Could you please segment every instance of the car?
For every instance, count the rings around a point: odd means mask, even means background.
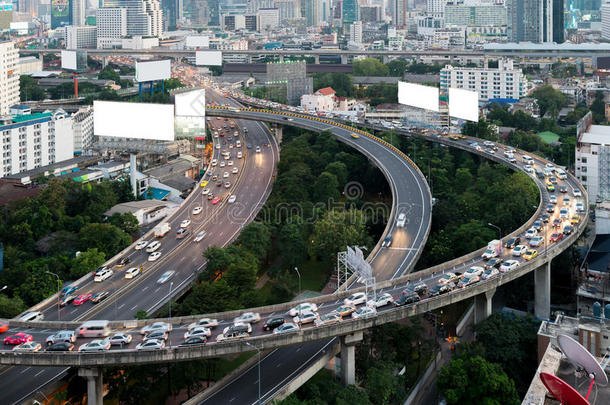
[[[562,238],[563,239],[564,234],[562,233],[553,233],[550,238],[550,242],[555,243],[555,242],[559,242]]]
[[[156,331],[160,330],[168,332],[172,330],[172,325],[168,323],[162,322],[155,322],[155,323],[148,325],[144,326],[140,331],[140,334],[145,335],[154,331]]]
[[[510,237],[505,243],[505,248],[510,249],[514,248],[515,246],[519,245],[520,241],[520,238],[518,237]]]
[[[570,225],[565,225],[563,229],[564,236],[565,235],[570,235],[573,231],[573,227]]]
[[[212,334],[210,329],[205,327],[197,327],[190,330],[187,330],[187,332],[185,332],[184,337],[185,340],[191,337],[196,336],[203,336],[208,337]]]
[[[577,212],[584,212],[584,204],[581,202],[577,202],[575,207]]]
[[[4,332],[8,331],[9,327],[9,324],[7,323],[8,322],[0,321],[0,333],[4,333]]]
[[[355,133],[351,133],[350,136],[354,139],[358,139],[360,136],[359,135]]]
[[[489,260],[488,260],[485,265],[484,267],[486,270],[500,267],[500,264],[501,266],[503,260],[500,258],[493,258]]]
[[[298,305],[292,308],[288,311],[288,315],[292,317],[297,316],[300,312],[309,311],[313,311],[313,312],[317,311],[317,305],[315,304],[306,302]]]
[[[315,321],[315,320],[319,318],[318,314],[312,311],[303,311],[298,315],[294,317],[293,318],[293,322],[297,324],[302,324],[311,323]]]
[[[149,261],[155,261],[160,257],[162,253],[158,251],[157,252],[153,252],[153,253],[149,255],[148,260]]]
[[[125,273],[124,279],[131,279],[135,277],[140,274],[140,269],[136,267],[135,267],[128,269]]]
[[[538,232],[541,231],[543,226],[541,221],[539,220],[537,220],[533,222],[532,228]]]
[[[236,201],[236,197],[235,195],[231,195],[228,200],[228,203],[234,203]]]
[[[217,159],[212,159],[211,164],[212,166],[216,166],[218,162]]]
[[[567,219],[569,215],[569,212],[567,208],[564,207],[560,209],[560,218],[563,219]]]
[[[237,154],[237,158],[241,159],[243,156],[243,154],[240,150]]]
[[[551,184],[556,185],[557,185],[557,178],[555,177],[550,177],[549,180]]]
[[[529,240],[530,239],[537,235],[537,231],[536,229],[532,227],[533,228],[528,229],[525,234],[525,238]]]
[[[15,334],[14,334],[4,338],[4,345],[18,345],[23,343],[30,342],[33,340],[33,336],[25,333],[24,332],[20,332]]]
[[[527,261],[531,260],[538,256],[538,251],[533,249],[527,249],[523,255],[523,258]]]
[[[197,206],[193,208],[192,213],[193,215],[197,215],[201,213],[202,212],[202,208],[201,206]]]
[[[217,187],[221,187],[223,183],[222,182],[221,180],[217,180],[215,184]]]
[[[73,285],[70,285],[65,287],[59,292],[59,296],[62,297],[65,295],[71,294],[75,291],[78,290],[78,287]]]
[[[551,183],[547,183],[546,187],[548,192],[554,192],[555,190],[555,188],[553,184]]]
[[[180,346],[203,345],[202,344],[207,344],[207,338],[204,336],[192,336],[194,337],[190,337],[183,342]]]
[[[524,170],[528,173],[532,174],[534,173],[534,169],[533,167],[529,165],[525,165],[524,168]]]
[[[96,269],[93,274],[94,277],[102,272],[109,269],[108,268],[107,266],[101,266]]]
[[[213,175],[212,178],[213,181],[217,181],[218,179],[218,175]]]
[[[234,174],[236,174],[240,171],[239,170],[237,167],[233,167],[231,171],[233,175]]]
[[[541,245],[543,243],[544,239],[542,236],[537,236],[531,239],[530,238],[529,245],[532,247],[537,247]]]
[[[271,317],[273,318],[268,318],[263,325],[263,330],[265,331],[269,331],[274,329],[285,323],[285,319],[281,317]]]
[[[408,288],[410,290],[417,293],[417,294],[421,296],[426,294],[427,293],[429,288],[428,285],[421,281],[417,282]]]
[[[550,219],[550,217],[547,213],[543,213],[540,218],[541,218],[542,222],[544,223],[548,223]]]
[[[582,195],[582,194],[580,190],[581,189],[575,188],[573,191],[573,196],[576,197],[581,197]]]
[[[50,352],[59,351],[72,351],[74,347],[74,344],[66,342],[61,342],[50,345],[44,350],[46,351],[52,351]]]
[[[562,185],[559,187],[559,191],[562,193],[567,193],[567,187],[568,186]]]
[[[220,144],[216,144],[215,147],[216,149],[220,149]]]
[[[400,296],[393,300],[393,304],[396,306],[400,306],[409,304],[417,302],[420,300],[420,296],[416,292],[412,291],[408,292],[403,292]]]
[[[576,215],[575,215],[571,217],[570,222],[570,223],[574,225],[579,223],[580,221],[580,216]]]
[[[562,200],[562,204],[565,205],[570,205],[570,198],[568,197],[564,197]]]
[[[556,218],[558,219],[554,219],[553,223],[553,227],[556,228],[560,228],[562,224],[562,219]]]
[[[151,253],[155,251],[160,248],[161,244],[159,241],[152,241],[154,242],[150,243],[146,250],[147,253]]]
[[[201,193],[202,195],[206,195],[209,194],[210,190],[209,188],[206,188],[202,189]]]
[[[204,188],[205,187],[208,185],[208,181],[206,180],[205,180],[200,183],[200,187]]]
[[[377,312],[375,308],[367,306],[362,306],[364,307],[361,307],[356,311],[351,314],[352,319],[358,319],[365,318],[373,316],[376,316]]]
[[[22,343],[13,348],[13,351],[22,352],[36,352],[41,350],[42,346],[41,344],[33,341]]]
[[[222,333],[225,334],[233,333],[239,331],[244,331],[248,333],[252,333],[252,325],[249,323],[239,322],[224,328]]]
[[[483,274],[485,268],[477,266],[472,266],[474,267],[470,267],[464,274],[462,278],[469,277],[478,277]]]
[[[382,243],[382,247],[390,247],[392,243],[392,235],[390,234],[388,234],[384,239]]]
[[[251,149],[252,147],[252,146],[249,142],[247,145],[247,149]]]
[[[555,207],[555,205],[550,203],[546,205],[546,209],[547,213],[551,213],[550,214],[554,213]]]
[[[227,162],[227,166],[233,166],[233,162],[234,161],[230,160]]]
[[[235,340],[243,339],[249,337],[249,333],[245,331],[234,331],[236,332],[225,333],[221,334],[216,337],[216,341],[219,342]]]
[[[74,332],[75,331],[67,330],[63,330],[47,337],[45,341],[46,344],[49,345],[60,342],[65,342],[74,343],[76,340],[76,336]]]
[[[262,152],[261,151],[261,147],[260,146],[256,146],[255,152],[258,153]]]
[[[180,225],[181,228],[186,228],[191,224],[191,220],[190,219],[186,219],[182,221]]]
[[[199,243],[206,235],[206,231],[200,231],[193,240],[194,242]]]
[[[493,267],[486,269],[484,273],[481,275],[481,279],[484,280],[486,280],[498,274],[499,274],[499,272],[498,268],[494,267]]]
[[[557,204],[557,200],[556,196],[552,195],[549,198],[550,203],[555,204]]]
[[[158,330],[150,332],[143,337],[143,341],[154,340],[160,340],[165,341],[168,339],[169,335],[170,334],[166,331],[162,330]]]
[[[131,261],[132,260],[128,257],[122,257],[116,265],[120,267],[130,263]]]
[[[217,196],[216,196],[211,200],[213,201],[211,201],[213,205],[217,205],[222,199],[221,197]]]
[[[516,256],[518,257],[522,255],[526,251],[527,247],[528,246],[522,245],[518,245],[514,247],[512,252],[511,253],[512,256]]]
[[[59,306],[62,307],[72,302],[76,297],[76,295],[70,294],[71,295],[66,295],[62,297],[59,301]]]
[[[406,214],[404,213],[400,213],[397,218],[396,221],[396,226],[399,227],[404,227],[406,223]]]
[[[518,267],[519,263],[517,260],[506,260],[500,267],[500,272],[505,272],[513,270]]]
[[[250,312],[246,312],[233,319],[234,324],[235,323],[256,323],[260,321],[261,317],[259,313]]]
[[[439,279],[437,283],[440,285],[443,285],[456,282],[460,279],[459,278],[455,273],[448,272],[450,273],[446,273],[442,276]]]
[[[384,293],[378,296],[373,300],[369,300],[367,303],[368,306],[371,306],[377,308],[388,305],[392,303],[393,303],[393,297],[388,293]]]
[[[484,259],[490,259],[495,257],[498,256],[498,250],[497,252],[496,248],[489,248],[485,250],[485,252],[480,256]]]
[[[108,269],[101,271],[101,272],[94,276],[94,282],[102,282],[109,278],[113,275],[113,271],[109,269]]]
[[[224,172],[223,174],[223,178],[228,178],[229,176],[229,172]]]
[[[79,306],[88,301],[92,296],[92,294],[81,294],[73,300],[73,303],[75,306]]]
[[[82,352],[106,351],[110,349],[111,345],[111,343],[107,340],[94,340],[92,341],[84,344],[79,347],[79,351]]]
[[[187,326],[187,330],[190,330],[199,327],[205,327],[211,329],[212,329],[217,326],[218,326],[219,322],[217,319],[207,318],[203,318],[195,322],[192,323]]]
[[[338,323],[342,321],[342,316],[338,313],[333,311],[320,317],[314,321],[314,325],[316,326],[320,326]]]
[[[176,238],[179,239],[183,239],[189,232],[187,228],[180,228],[176,233]]]
[[[135,250],[141,250],[145,248],[148,245],[148,241],[140,241],[136,243]]]
[[[367,295],[363,292],[360,292],[352,294],[343,300],[345,305],[350,305],[354,306],[362,304],[365,304],[367,300]]]
[[[227,181],[227,182],[224,183],[224,187],[226,188],[230,188],[231,187],[231,183]]]
[[[343,305],[339,307],[335,310],[335,311],[341,315],[343,317],[351,315],[351,313],[355,312],[358,309],[353,305]]]
[[[148,340],[141,343],[136,346],[136,350],[159,350],[164,348],[165,347],[165,343],[164,341],[156,340]]]
[[[478,276],[465,276],[458,282],[457,287],[460,288],[464,288],[475,283],[480,281],[480,277]]]
[[[164,272],[161,276],[157,281],[157,284],[163,284],[173,277],[175,273],[175,271],[171,270]]]
[[[132,336],[131,334],[123,333],[117,333],[107,338],[107,342],[108,341],[112,347],[112,345],[117,345],[121,346],[130,344],[132,340]]]

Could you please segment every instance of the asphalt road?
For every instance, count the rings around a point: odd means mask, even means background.
[[[174,293],[181,287],[187,285],[205,264],[202,254],[209,245],[224,246],[236,236],[245,222],[251,220],[262,206],[271,190],[272,177],[279,157],[279,151],[274,139],[261,123],[250,121],[237,121],[244,158],[237,159],[237,149],[221,144],[228,137],[214,139],[222,145],[220,149],[214,149],[214,157],[221,161],[220,152],[229,150],[235,167],[239,167],[239,174],[230,173],[231,166],[216,166],[211,174],[206,174],[204,180],[215,174],[222,178],[225,171],[229,172],[228,180],[232,183],[231,188],[216,187],[210,179],[208,187],[212,193],[223,197],[223,201],[216,206],[199,192],[192,195],[169,222],[172,229],[165,237],[160,239],[162,256],[156,262],[149,262],[147,252],[131,250],[127,255],[133,262],[121,268],[114,267],[114,276],[101,283],[88,282],[79,288],[78,293],[93,293],[108,290],[112,295],[97,306],[87,302],[80,306],[69,304],[60,310],[61,320],[112,319],[131,319],[139,309],[152,310],[168,300],[171,286]],[[37,369],[14,367],[0,371],[0,392],[5,403],[19,403],[64,373],[66,369],[59,368]],[[175,234],[183,219],[191,219],[190,234],[183,239],[176,239]],[[47,320],[58,320],[57,304],[51,304],[41,310]],[[124,278],[125,269],[144,266],[144,272],[130,281]],[[169,270],[177,272],[166,284],[157,284],[160,275]],[[219,103],[231,103],[228,99],[208,91],[208,100]],[[193,238],[199,231],[205,229],[208,235],[199,243],[194,243]],[[198,215],[192,215],[192,209],[200,205],[204,210]],[[236,194],[236,202],[231,204],[227,202],[229,194]],[[271,144],[271,147],[262,146],[261,153],[254,153],[255,146]],[[210,118],[215,126],[225,121],[219,118]],[[247,149],[248,142],[252,145],[253,149]],[[244,134],[244,128],[248,128],[248,133]]]

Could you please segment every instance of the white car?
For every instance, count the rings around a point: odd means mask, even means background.
[[[210,190],[209,188],[203,188],[201,193],[202,195],[206,195],[209,194]]]
[[[211,164],[212,166],[216,166],[218,162],[217,159],[212,159]]]
[[[531,247],[535,247],[540,246],[543,242],[544,238],[541,236],[536,236],[532,238],[531,238],[529,242],[529,244]]]
[[[111,343],[107,340],[94,340],[92,341],[84,344],[79,347],[79,351],[82,352],[105,351],[109,350],[111,346]]]
[[[158,284],[163,284],[169,280],[170,278],[174,276],[175,272],[176,271],[171,270],[163,273],[159,279],[157,281]]]
[[[158,241],[154,241],[150,243],[146,249],[147,254],[148,253],[151,253],[157,250],[161,245],[162,244]]]
[[[498,256],[496,249],[488,249],[480,256],[484,259],[490,259]]]
[[[303,324],[315,322],[319,317],[320,316],[316,313],[311,311],[305,311],[300,314],[301,315],[293,317],[293,322],[297,324]]]
[[[237,158],[241,159],[243,156],[243,154],[240,150],[237,154]]]
[[[255,148],[256,153],[260,153],[261,152],[261,148],[260,146],[256,146],[256,150]]]
[[[347,305],[356,305],[365,304],[367,300],[367,298],[366,294],[362,292],[358,292],[358,293],[351,294],[350,296],[344,299],[344,304]]]
[[[237,167],[233,167],[232,171],[230,171],[234,174],[237,174],[239,170]]]
[[[202,207],[200,206],[196,206],[198,207],[193,208],[192,213],[193,215],[197,215],[201,213],[202,211]]]
[[[237,198],[236,196],[235,198],[235,194],[231,194],[231,197],[229,197],[229,204],[234,203]]]
[[[140,334],[145,335],[150,333],[154,331],[163,331],[168,332],[172,330],[172,325],[168,323],[164,322],[156,322],[152,324],[144,326],[140,331]]]
[[[113,275],[113,271],[109,269],[105,269],[95,275],[94,280],[94,282],[101,282],[109,278]]]
[[[164,348],[165,346],[165,342],[161,340],[148,340],[146,341],[141,343],[136,346],[136,350],[159,350]]]
[[[383,293],[374,300],[369,300],[367,303],[368,306],[376,308],[377,308],[394,303],[394,298],[388,293]]]
[[[399,227],[404,227],[406,223],[406,214],[404,213],[400,213],[397,218],[396,222],[396,226]]]
[[[293,332],[297,332],[299,329],[298,325],[295,324],[290,322],[288,322],[281,325],[274,329],[273,333],[276,334],[288,333]]]
[[[302,303],[290,309],[288,313],[291,317],[297,316],[300,312],[310,311],[313,312],[317,311],[317,305],[313,303]]]
[[[215,148],[218,149],[220,149],[220,144],[216,144]]]
[[[519,264],[520,263],[516,260],[506,260],[500,267],[500,272],[505,272],[513,270],[517,268]]]
[[[141,250],[145,248],[148,244],[148,241],[140,241],[136,243],[135,250]]]
[[[533,174],[534,172],[534,171],[533,167],[529,165],[525,165],[524,168],[524,170],[528,173]]]
[[[209,328],[203,327],[197,327],[187,331],[184,335],[185,340],[191,337],[196,336],[203,336],[207,337],[211,336],[211,331]]]
[[[477,277],[481,276],[484,272],[484,267],[474,266],[472,267],[471,267],[465,272],[463,277]]]
[[[201,241],[206,235],[206,231],[200,231],[196,236],[193,241],[197,243]]]
[[[518,245],[514,247],[511,254],[512,256],[519,257],[523,255],[527,249],[528,248],[524,245]]]
[[[493,267],[492,268],[485,270],[485,271],[481,277],[482,280],[486,280],[498,274],[499,274],[499,270],[497,268]]]
[[[439,278],[437,283],[440,285],[444,285],[452,283],[456,283],[459,281],[459,277],[454,273],[446,273],[440,278]]]
[[[249,312],[245,312],[247,313],[244,313],[238,317],[234,318],[234,323],[256,323],[260,321],[261,317],[259,313]]]
[[[191,224],[191,220],[190,219],[186,219],[182,221],[180,225],[181,228],[186,228]]]
[[[568,209],[564,207],[560,209],[560,218],[563,219],[567,219],[569,217],[569,213]]]
[[[573,191],[573,196],[576,197],[581,197],[582,195],[581,191],[577,188],[576,187]]]
[[[149,255],[148,260],[149,262],[155,261],[161,256],[161,252],[160,252],[156,251],[158,252],[153,252],[153,253]]]
[[[125,279],[131,279],[138,275],[140,272],[139,268],[135,267],[128,269],[125,273]]]
[[[227,163],[228,166],[233,166],[233,161],[231,160],[230,159]]]
[[[577,212],[584,212],[584,204],[581,202],[577,202],[575,207]]]
[[[228,178],[229,176],[229,172],[224,172],[223,174],[223,178]]]
[[[527,239],[531,239],[537,235],[537,231],[536,229],[532,227],[533,228],[528,229],[525,234],[525,238]]]
[[[187,326],[187,330],[189,330],[200,327],[211,328],[217,327],[219,323],[217,319],[205,318],[203,318],[198,321],[190,324]]]
[[[563,205],[570,205],[570,198],[568,197],[564,197],[562,201],[563,203]]]
[[[226,165],[227,164],[223,161],[220,162],[220,167],[225,167]],[[226,155],[225,158],[226,159],[227,159]]]
[[[360,307],[357,311],[352,313],[351,317],[354,319],[364,318],[372,316],[375,316],[377,312],[376,309],[369,306]]]

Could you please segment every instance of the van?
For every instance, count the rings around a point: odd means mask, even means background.
[[[37,321],[41,321],[44,319],[44,315],[40,312],[38,311],[34,311],[32,312],[28,312],[19,318],[20,321],[30,322]]]
[[[533,165],[535,163],[533,158],[529,157],[531,156],[524,155],[523,154],[522,159],[525,164]]]
[[[103,320],[95,320],[91,321],[87,321],[75,330],[75,334],[79,337],[106,337],[110,335],[112,331],[109,327],[109,321]]]
[[[558,178],[563,180],[567,179],[567,176],[566,172],[562,169],[555,169],[555,172]]]

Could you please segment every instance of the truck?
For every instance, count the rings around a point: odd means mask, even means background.
[[[165,222],[164,223],[158,224],[154,229],[154,236],[159,238],[163,237],[171,230],[171,226],[169,223]]]
[[[482,254],[482,258],[486,259],[490,259],[496,257],[500,254],[502,249],[502,245],[500,240],[493,240],[488,243],[488,245],[486,251]]]

